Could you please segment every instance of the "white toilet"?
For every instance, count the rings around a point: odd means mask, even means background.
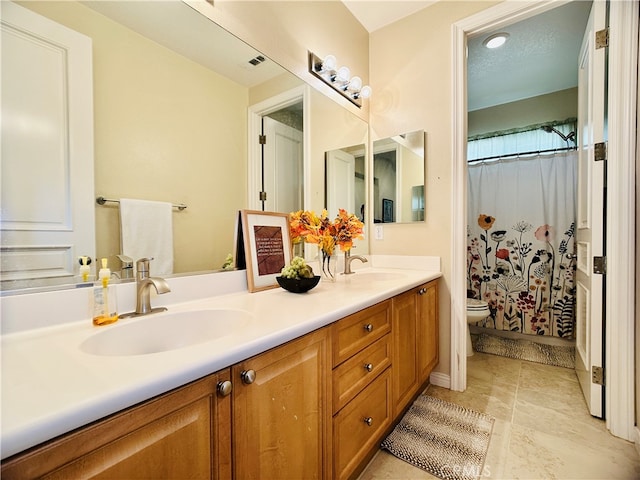
[[[491,314],[487,302],[485,301],[467,298],[466,302],[466,315],[468,324],[474,324],[486,318]],[[473,351],[470,331],[468,326],[467,351],[467,356],[473,356]]]

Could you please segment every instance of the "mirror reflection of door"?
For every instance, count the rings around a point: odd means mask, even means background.
[[[377,181],[376,195],[374,199],[374,223],[389,223],[394,222],[397,216],[396,211],[399,205],[396,198],[397,184],[398,153],[396,145],[392,144],[391,145],[374,147],[374,177]]]
[[[326,163],[326,208],[330,215],[335,215],[341,207],[349,212],[354,212],[355,200],[355,156],[342,150],[335,150],[327,152]]]
[[[93,184],[93,169],[92,50],[91,39],[55,22],[49,20],[11,2],[3,2],[1,32],[2,56],[2,123],[1,136],[2,152],[0,156],[2,214],[0,221],[2,264],[0,270],[0,283],[3,290],[67,283],[71,283],[78,268],[78,256],[93,256],[95,252]]]
[[[262,190],[267,195],[262,201],[262,210],[287,213],[303,209],[303,140],[301,104],[297,105],[272,113],[262,118],[264,142],[263,146],[262,169]]]
[[[339,209],[345,209],[349,213],[355,214],[361,221],[365,222],[366,192],[365,169],[365,145],[362,144],[325,152],[325,205],[330,217],[337,215]]]
[[[415,131],[375,141],[373,145],[374,197],[374,223],[397,223],[420,222],[425,220],[425,160],[426,136],[424,131]]]

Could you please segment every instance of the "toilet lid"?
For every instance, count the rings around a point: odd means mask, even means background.
[[[485,301],[474,299],[467,299],[467,310],[484,310],[488,308],[488,303]]]

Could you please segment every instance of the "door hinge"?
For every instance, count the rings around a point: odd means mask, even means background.
[[[605,371],[603,367],[596,366],[592,366],[592,383],[604,386],[605,384]]]
[[[267,140],[266,135],[261,135],[263,134],[259,135],[259,144],[261,145],[265,145]]]
[[[606,266],[607,268],[606,256],[594,256],[593,259],[593,273],[596,274],[606,274]]]
[[[607,160],[607,143],[605,142],[594,143],[594,160],[597,161],[603,161]]]
[[[596,49],[605,48],[609,46],[609,28],[605,28],[605,29],[595,32],[595,47]]]
[[[259,192],[259,200],[262,201],[266,201],[267,199],[267,192],[263,191]]]

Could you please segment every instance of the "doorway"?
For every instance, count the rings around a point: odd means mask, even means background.
[[[451,366],[450,389],[464,392],[466,386],[466,339],[467,331],[465,299],[466,295],[466,191],[467,176],[466,165],[466,36],[483,33],[528,18],[556,7],[545,2],[521,4],[505,2],[454,24],[452,29],[453,67],[453,99],[454,119],[452,141],[452,193],[451,202],[453,214],[452,240],[451,319]],[[608,348],[607,362],[614,373],[608,384],[607,427],[615,435],[631,440],[634,434],[633,401],[633,361],[634,351],[632,338],[634,315],[633,271],[629,272],[629,263],[633,266],[633,228],[635,217],[632,212],[621,218],[608,217],[607,232],[616,232],[615,242],[625,251],[626,261],[622,261],[617,253],[614,259],[616,266],[608,271],[608,282],[614,285],[607,302],[608,316],[613,308],[619,320],[615,326],[607,325],[607,339],[616,339],[616,349]],[[616,139],[610,146],[618,153],[616,165],[608,172],[610,181],[614,177],[620,181],[621,187],[607,193],[609,206],[614,203],[629,213],[628,205],[633,205],[634,193],[633,183],[624,179],[635,175],[635,132],[632,128],[636,113],[628,114],[629,99],[634,107],[637,91],[638,5],[634,2],[612,2],[610,21],[611,28],[619,28],[619,33],[610,43],[610,50],[616,53],[609,69],[609,139]],[[623,95],[628,95],[626,103],[622,103]],[[630,227],[624,224],[630,221]]]
[[[309,189],[309,115],[307,86],[301,86],[275,96],[249,107],[248,146],[248,208],[253,210],[278,211],[283,213],[303,209],[308,205]]]

